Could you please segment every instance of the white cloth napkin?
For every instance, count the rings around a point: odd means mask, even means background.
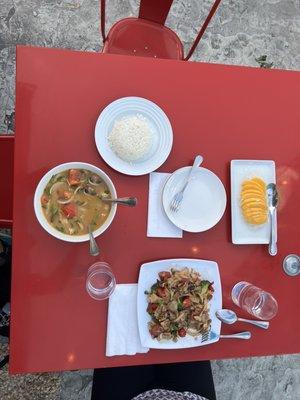
[[[162,193],[166,180],[171,175],[167,173],[163,173],[151,172],[149,180],[149,190],[148,211],[148,215],[147,236],[149,237],[182,238],[183,234],[181,229],[175,226],[168,218],[163,208],[162,201]]]
[[[109,299],[106,348],[106,356],[123,355],[133,355],[137,353],[145,353],[149,351],[149,348],[145,348],[141,344],[138,328],[137,315],[137,284],[117,284],[114,292]]]

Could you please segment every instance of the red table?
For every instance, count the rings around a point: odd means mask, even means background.
[[[300,138],[299,134],[300,120],[299,104],[300,73],[216,65],[209,64],[21,47],[17,48],[16,143],[15,148],[13,257],[11,357],[10,368],[11,373],[102,367],[300,352],[299,279],[285,276],[281,266],[284,255],[300,252]],[[147,261],[165,258],[190,257],[216,260],[220,268],[225,306],[233,307],[230,297],[230,291],[234,283],[240,280],[247,280],[273,293],[279,303],[279,312],[267,332],[252,327],[253,337],[250,341],[223,341],[206,347],[172,351],[151,351],[147,354],[133,356],[105,357],[107,303],[94,301],[85,293],[85,279],[88,266],[95,260],[88,255],[87,243],[77,244],[61,242],[48,235],[37,222],[33,208],[33,196],[37,183],[45,172],[54,166],[67,161],[86,161],[104,169],[114,181],[119,195],[136,195],[140,201],[137,209],[119,208],[112,226],[98,240],[103,250],[102,258],[112,265],[118,282],[136,282],[140,264]],[[230,201],[224,217],[216,227],[202,234],[185,234],[183,239],[146,238],[147,201],[148,197],[148,176],[134,177],[124,176],[109,168],[98,155],[94,141],[94,124],[101,110],[115,99],[130,95],[148,98],[161,106],[169,117],[174,131],[174,145],[167,162],[161,167],[160,171],[172,171],[191,162],[196,153],[204,155],[205,166],[215,172],[224,182],[230,200],[229,163],[232,158],[275,159],[281,200],[279,216],[279,254],[275,257],[268,256],[266,246],[236,246],[231,243],[230,230]],[[249,325],[223,326],[225,333],[245,330]]]

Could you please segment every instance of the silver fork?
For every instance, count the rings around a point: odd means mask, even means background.
[[[203,157],[201,155],[197,155],[195,158],[193,165],[191,169],[187,178],[186,182],[183,187],[179,192],[175,194],[170,204],[170,209],[173,213],[178,211],[183,198],[184,192],[186,189],[192,177],[195,170],[201,165],[203,161]]]
[[[247,331],[243,332],[237,333],[236,334],[224,335],[219,335],[220,340],[221,339],[225,338],[226,339],[242,339],[246,340],[251,338],[251,332]],[[202,343],[212,339],[213,338],[212,336],[218,337],[217,336],[216,334],[211,332],[212,331],[208,331],[204,333],[203,334],[201,340]]]
[[[210,340],[210,335],[211,331],[207,331],[203,333],[201,339],[201,341],[202,343],[207,341]]]

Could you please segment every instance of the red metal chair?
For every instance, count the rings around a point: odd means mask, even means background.
[[[12,220],[13,198],[13,166],[14,144],[14,135],[4,135],[0,134],[0,171],[1,177],[2,187],[0,191],[0,228],[12,228]]]
[[[139,18],[126,18],[114,24],[106,37],[105,32],[105,0],[101,0],[101,32],[104,46],[102,52],[107,53],[152,57],[183,60],[188,60],[192,55],[217,9],[222,0],[215,0],[213,5],[192,46],[186,57],[184,57],[183,46],[177,34],[164,25],[173,1],[174,0],[140,0]]]

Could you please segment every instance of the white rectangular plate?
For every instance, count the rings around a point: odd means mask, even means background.
[[[240,197],[241,185],[244,180],[250,179],[255,177],[259,177],[263,179],[267,185],[270,183],[276,183],[275,162],[270,160],[231,160],[231,208],[232,230],[232,242],[235,244],[268,244],[270,237],[270,226],[269,222],[259,226],[254,226],[247,223],[243,217],[240,206]]]
[[[221,323],[215,316],[216,310],[222,309],[222,293],[221,284],[218,266],[217,262],[195,259],[167,259],[143,264],[140,269],[138,284],[137,307],[139,332],[142,346],[151,348],[164,349],[174,349],[194,347],[210,344],[218,341],[221,327]],[[146,311],[148,303],[145,291],[148,291],[158,278],[159,271],[168,271],[172,268],[181,269],[185,267],[191,268],[200,273],[202,279],[213,281],[215,290],[214,295],[210,303],[210,317],[212,321],[211,330],[214,334],[211,339],[201,344],[201,336],[195,338],[188,335],[183,338],[179,338],[177,342],[164,340],[160,341],[151,337],[148,328],[148,324],[151,320],[150,315]]]

